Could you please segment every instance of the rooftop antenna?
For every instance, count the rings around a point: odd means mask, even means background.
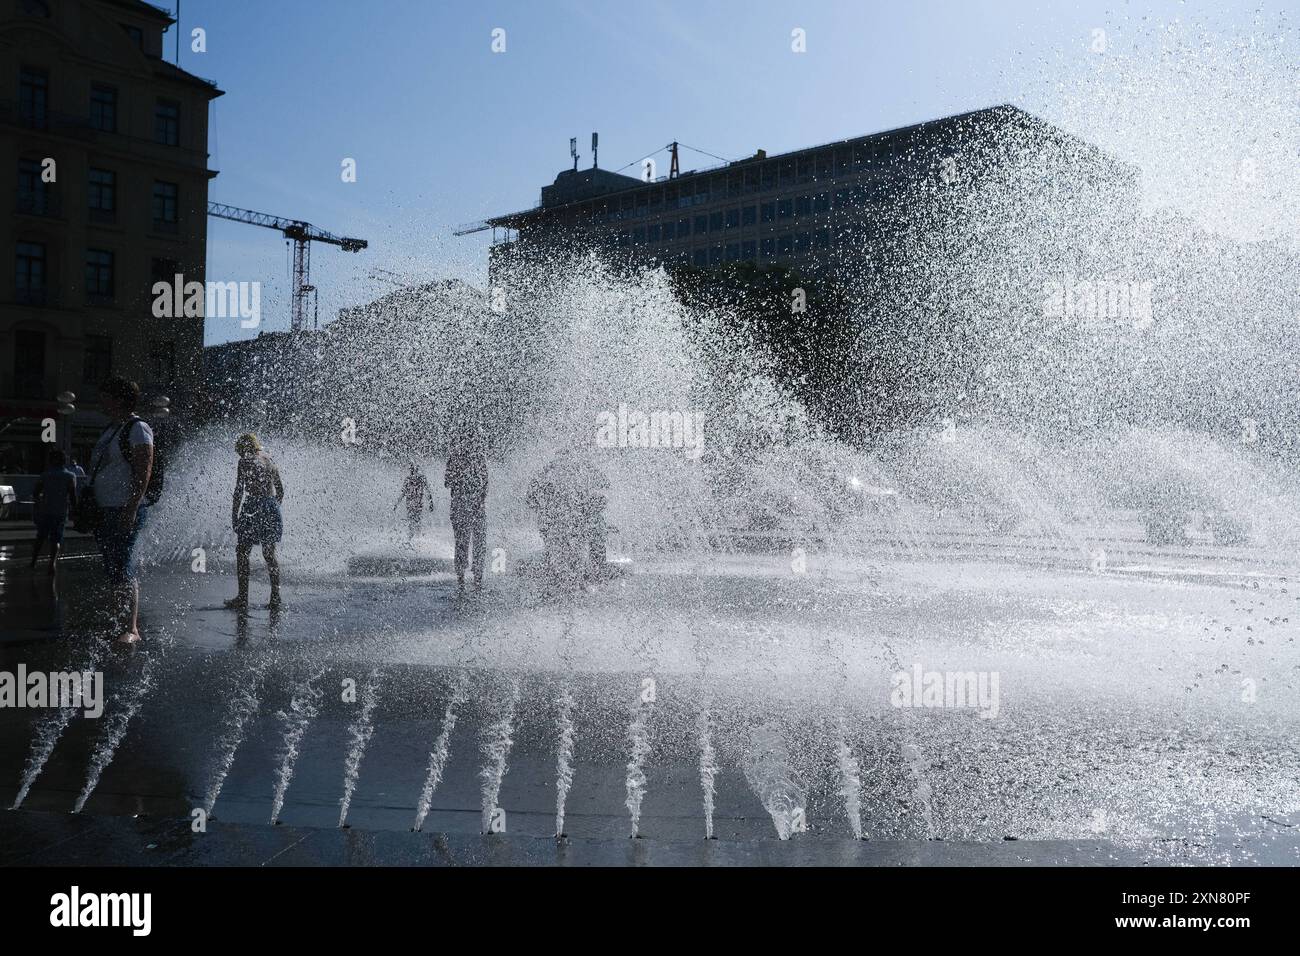
[[[176,30],[175,41],[175,63],[179,68],[180,41],[181,25],[180,27],[181,5],[180,0],[176,0],[176,7],[175,26]]]
[[[598,132],[593,132],[591,136],[591,145],[593,157],[593,169],[598,168]]]
[[[577,169],[579,156],[576,146],[576,137],[570,138],[570,150],[573,161],[573,169],[576,173]]]
[[[680,172],[679,168],[678,141],[673,141],[670,145],[671,153],[671,157],[669,179],[677,178]]]

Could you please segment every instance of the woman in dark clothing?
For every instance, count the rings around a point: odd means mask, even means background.
[[[278,468],[253,433],[242,435],[235,444],[239,456],[232,508],[232,525],[237,537],[237,560],[238,596],[225,602],[228,608],[247,609],[251,550],[254,544],[260,544],[270,577],[271,591],[268,607],[277,608],[282,605],[280,590],[280,571],[275,549],[282,536],[281,504],[284,493]]]

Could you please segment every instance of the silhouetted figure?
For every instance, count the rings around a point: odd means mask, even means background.
[[[404,482],[394,509],[405,499],[406,504],[408,527],[408,543],[413,540],[421,525],[425,499],[427,498],[431,509],[435,504],[426,478],[419,470],[415,462],[411,462],[409,474]]]
[[[455,570],[459,589],[463,589],[466,566],[471,566],[476,589],[482,587],[486,549],[486,500],[488,488],[488,467],[481,441],[476,433],[468,432],[457,435],[447,461],[444,485],[450,492],[450,516],[454,538]]]
[[[237,563],[238,595],[225,603],[227,607],[244,610],[248,607],[251,550],[254,544],[260,544],[270,579],[271,593],[268,608],[277,609],[282,605],[280,590],[280,572],[275,547],[281,539],[283,528],[281,508],[284,492],[278,468],[253,433],[240,436],[236,443],[239,459],[232,505],[232,525],[237,537]]]
[[[604,515],[610,483],[607,477],[587,458],[571,448],[563,448],[530,482],[526,503],[536,512],[544,547],[544,555],[549,576],[557,583],[575,585],[606,573],[607,536]]]
[[[44,542],[49,541],[50,545],[49,574],[54,576],[69,510],[76,508],[76,476],[65,464],[65,455],[57,449],[50,451],[47,457],[47,468],[37,480],[34,490],[34,503],[33,507],[36,532],[31,568],[35,568]]]
[[[91,458],[90,491],[101,512],[95,534],[113,596],[113,611],[125,628],[118,641],[129,644],[140,641],[138,626],[138,606],[139,602],[137,540],[149,509],[144,501],[153,467],[154,439],[151,427],[134,414],[141,393],[137,384],[119,376],[112,376],[99,389],[101,406],[111,421],[95,445]]]

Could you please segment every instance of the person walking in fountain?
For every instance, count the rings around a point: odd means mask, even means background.
[[[271,593],[268,608],[277,609],[283,606],[280,591],[280,571],[275,547],[281,539],[283,529],[281,508],[284,492],[278,468],[253,433],[241,435],[236,442],[236,450],[239,456],[232,506],[232,525],[237,537],[237,563],[238,595],[226,602],[226,607],[243,610],[248,608],[248,600],[251,550],[254,544],[260,544],[270,579]]]
[[[554,583],[575,587],[586,581],[598,579],[607,573],[607,529],[604,515],[610,483],[608,477],[588,458],[570,447],[563,447],[556,455],[531,481],[526,500],[529,507],[536,512],[543,543],[547,574]]]
[[[486,548],[486,500],[488,488],[488,467],[481,437],[477,431],[462,431],[455,438],[447,461],[444,485],[450,492],[450,515],[454,539],[455,569],[459,590],[463,591],[466,566],[471,566],[476,589],[482,589]]]
[[[140,395],[140,388],[136,383],[119,376],[112,376],[99,387],[101,407],[111,420],[92,450],[90,487],[100,516],[95,528],[95,535],[113,597],[113,612],[124,629],[119,638],[120,643],[131,644],[141,641],[138,626],[139,588],[138,584],[137,539],[149,511],[145,498],[152,474],[154,451],[153,432],[149,425],[134,414]]]
[[[430,510],[435,503],[424,475],[420,472],[416,463],[411,461],[410,472],[405,481],[394,505],[394,511],[404,498],[406,504],[408,528],[408,543],[412,542],[421,525],[425,499],[428,499]]]
[[[47,469],[37,480],[34,491],[34,514],[36,529],[36,537],[30,567],[35,569],[43,543],[48,540],[50,544],[49,574],[54,576],[69,509],[75,510],[77,497],[76,486],[76,475],[66,466],[64,453],[54,448],[47,456]]]

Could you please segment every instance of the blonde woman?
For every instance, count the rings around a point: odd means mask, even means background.
[[[253,545],[260,544],[269,575],[271,587],[270,608],[282,607],[280,591],[280,572],[276,554],[276,545],[282,538],[282,519],[280,506],[284,493],[278,468],[262,447],[256,435],[247,432],[236,441],[236,450],[239,456],[232,507],[232,525],[237,537],[237,560],[238,596],[225,602],[227,607],[243,610],[248,607],[250,556]]]

